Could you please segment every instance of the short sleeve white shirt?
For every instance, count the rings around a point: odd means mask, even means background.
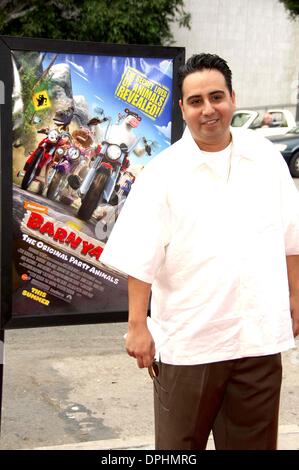
[[[187,128],[182,139],[153,159],[137,178],[101,257],[102,262],[152,285],[151,314],[153,321],[166,339],[160,351],[161,360],[166,363],[182,365],[207,363],[243,357],[273,354],[294,346],[290,313],[286,260],[286,255],[299,255],[299,194],[282,157],[271,142],[251,131],[233,130],[228,175],[219,173],[197,146]]]

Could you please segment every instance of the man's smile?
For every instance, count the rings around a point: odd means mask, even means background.
[[[203,125],[211,125],[216,124],[219,120],[219,118],[216,118],[212,119],[206,120],[201,123]]]

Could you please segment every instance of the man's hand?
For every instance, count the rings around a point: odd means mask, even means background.
[[[292,325],[294,337],[299,336],[299,256],[297,255],[286,256],[288,274],[288,278],[290,295],[290,306],[292,321]]]
[[[147,326],[147,315],[148,305],[151,289],[151,285],[135,278],[128,275],[129,312],[128,332],[125,346],[129,355],[137,359],[137,363],[139,368],[149,367],[152,363],[155,355],[155,345],[151,334]]]
[[[298,336],[299,334],[299,296],[296,296],[292,297],[291,295],[290,300],[290,306],[292,321],[292,325],[294,337]]]
[[[155,345],[152,336],[145,324],[134,326],[135,327],[129,326],[129,330],[126,339],[125,346],[128,354],[133,357],[137,359],[137,363],[139,368],[149,367],[152,363],[154,359],[155,355]]]

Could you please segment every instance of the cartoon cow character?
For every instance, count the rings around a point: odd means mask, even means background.
[[[125,110],[126,116],[119,116],[119,120],[118,123],[112,125],[109,132],[108,139],[109,143],[112,143],[120,145],[122,143],[126,144],[129,149],[137,139],[136,135],[134,134],[133,129],[137,128],[141,122],[141,117],[136,113],[126,108]]]
[[[104,140],[110,143],[120,145],[125,143],[128,149],[132,148],[135,155],[139,157],[143,156],[146,153],[151,156],[151,146],[147,144],[146,138],[140,139],[135,135],[134,130],[140,125],[142,118],[137,113],[126,108],[123,114],[119,113],[117,122],[114,124],[110,124],[104,136],[102,129],[98,127],[93,129],[95,139],[100,142]],[[90,126],[96,126],[97,124],[101,124],[106,121],[111,121],[111,118],[100,119],[94,118],[88,122]],[[134,142],[137,145],[134,147]]]

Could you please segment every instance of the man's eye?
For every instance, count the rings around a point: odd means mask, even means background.
[[[191,104],[194,105],[194,104],[198,104],[202,101],[199,99],[193,99],[192,101],[191,99]]]
[[[213,95],[213,99],[214,101],[218,101],[222,99],[222,96],[220,95]]]

